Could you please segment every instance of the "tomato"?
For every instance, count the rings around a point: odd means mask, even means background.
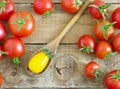
[[[0,0],[0,20],[8,20],[10,16],[14,13],[15,9],[15,6],[12,0]]]
[[[6,34],[7,36],[6,28],[2,22],[0,22],[0,42],[4,37],[5,39]]]
[[[99,22],[95,24],[94,29],[94,33],[96,37],[100,40],[108,40],[113,37],[114,33],[114,29],[113,24],[115,23],[111,23],[108,21],[103,22],[105,21],[99,21]]]
[[[95,47],[96,43],[94,39],[91,35],[86,34],[82,36],[78,39],[78,48],[85,53],[94,52]]]
[[[41,73],[46,67],[49,62],[49,57],[42,51],[38,53],[31,58],[28,64],[28,68],[34,73]]]
[[[47,16],[51,15],[51,13],[52,13],[54,9],[54,5],[52,1],[53,0],[34,0],[33,7],[34,11],[38,14],[43,15],[43,14]]]
[[[120,29],[120,7],[119,7],[115,9],[112,14],[112,18],[111,18],[113,22],[117,22],[116,23],[114,26]]]
[[[116,35],[113,39],[112,43],[113,47],[116,52],[120,53],[120,33]]]
[[[101,59],[108,58],[111,56],[112,56],[112,48],[111,44],[106,41],[102,41],[98,42],[95,48],[95,53],[97,57]]]
[[[24,11],[19,11],[14,13],[13,13],[9,19],[8,22],[8,26],[10,31],[14,36],[19,37],[26,37],[30,35],[30,33],[31,35],[35,28],[35,22],[34,18],[30,12]]]
[[[30,71],[37,74],[42,73],[48,66],[48,65],[50,62],[51,56],[52,58],[51,51],[49,49],[43,48],[42,50],[34,55],[29,59],[28,64],[27,66]]]
[[[80,9],[82,4],[81,0],[61,0],[61,6],[63,9],[65,11],[69,13],[75,13]]]
[[[102,70],[100,68],[99,64],[93,61],[89,61],[91,62],[87,63],[84,70],[86,77],[91,78],[96,78],[97,81],[98,79],[101,75],[102,74]]]
[[[0,76],[0,87],[3,83],[3,77],[1,73]]]
[[[105,17],[106,13],[108,12],[107,8],[111,5],[109,4],[105,4],[105,2],[101,0],[94,0],[91,4],[89,8],[89,12],[92,17],[96,19],[106,18]]]
[[[108,89],[120,89],[120,70],[113,70],[107,74],[104,80],[105,84],[105,85],[107,88]]]
[[[20,38],[12,37],[13,38],[9,38],[4,41],[3,46],[3,50],[9,54],[7,55],[11,58],[20,57],[24,54],[25,48],[24,43]]]

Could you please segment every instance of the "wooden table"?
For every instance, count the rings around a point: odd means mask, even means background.
[[[22,62],[20,67],[19,67],[21,74],[21,81],[18,82],[20,83],[15,84],[7,83],[4,79],[4,83],[2,86],[3,88],[14,87],[22,87],[26,88],[33,87],[61,87],[59,88],[66,87],[76,87],[74,88],[81,87],[85,88],[94,87],[104,87],[103,81],[103,77],[99,83],[96,83],[94,79],[89,79],[85,77],[84,72],[84,68],[85,64],[92,60],[98,62],[105,71],[106,73],[115,68],[119,68],[120,60],[120,55],[118,54],[110,59],[111,60],[100,60],[93,54],[84,54],[79,51],[77,47],[77,41],[80,36],[84,34],[89,34],[94,36],[95,37],[93,33],[93,25],[95,24],[95,20],[89,15],[88,10],[86,11],[85,12],[77,22],[65,36],[62,40],[59,46],[58,51],[56,55],[53,59],[53,63],[49,70],[38,78],[35,78],[28,76],[24,70],[24,66],[27,60],[31,54],[39,49],[51,41],[61,32],[64,27],[70,20],[74,15],[75,14],[69,14],[63,11],[63,10],[60,5],[60,0],[53,0],[55,4],[55,9],[52,15],[52,16],[46,18],[40,15],[38,15],[34,12],[32,7],[33,1],[34,0],[14,0],[16,7],[16,11],[23,10],[30,11],[33,15],[35,17],[36,23],[36,28],[32,35],[26,38],[23,38],[24,42],[25,42],[26,48],[24,56],[21,58]],[[4,78],[6,78],[6,72],[9,67],[7,66],[12,64],[9,59],[5,57],[0,63],[0,70],[3,74]],[[109,9],[109,13],[111,16],[111,12],[120,5],[120,0],[105,0],[105,2],[109,3],[113,3],[112,5]],[[56,68],[54,68],[58,65],[55,65],[56,61],[59,65],[60,62],[59,68],[60,66],[61,68],[58,74],[56,72]],[[72,67],[73,68],[69,68],[66,70],[68,73],[69,71],[68,76],[63,74],[65,73],[64,68],[68,67],[67,66]],[[68,56],[71,58],[61,59],[59,58],[62,56]],[[117,34],[120,30],[116,29],[114,34]],[[9,33],[6,37],[10,37],[13,36]],[[75,58],[75,60],[72,60],[71,56]],[[66,66],[63,65],[68,65]],[[16,78],[18,77],[13,77]]]

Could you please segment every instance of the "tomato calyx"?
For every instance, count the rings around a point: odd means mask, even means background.
[[[4,11],[5,11],[6,6],[7,2],[4,0],[2,0],[0,3],[0,14]]]
[[[83,2],[79,0],[76,0],[75,3],[76,7],[78,7],[83,4]]]
[[[15,65],[19,65],[21,63],[18,57],[14,57],[16,58],[12,58],[13,64]]]
[[[100,76],[104,74],[104,71],[101,69],[95,69],[94,72],[95,80],[98,81],[100,77]]]
[[[105,4],[100,6],[94,5],[89,5],[98,9],[102,15],[102,16],[105,21],[105,15],[107,15],[106,10],[111,4],[112,3],[107,3]]]
[[[108,54],[105,54],[105,59],[108,59],[112,56],[116,55],[118,53],[116,52],[112,52]]]
[[[117,79],[115,80],[118,81],[120,80],[120,73],[117,69],[116,71],[116,74],[110,74],[110,76],[109,78]]]
[[[104,24],[105,25],[101,26],[99,21],[97,21],[98,25],[103,32],[103,37],[104,35],[105,40],[108,40],[109,36],[108,38],[106,33],[110,30],[108,29],[113,26],[116,22],[113,22],[107,25],[106,25],[105,21]]]
[[[30,15],[28,14],[25,18],[21,18],[20,14],[18,14],[18,21],[12,22],[12,24],[17,24],[18,26],[18,31],[20,31],[21,27],[25,24]]]
[[[0,54],[8,54],[8,52],[0,51]]]
[[[94,52],[94,50],[89,46],[83,46],[83,48],[80,48],[80,51],[84,52],[82,53],[87,53]]]
[[[43,46],[42,51],[51,59],[53,57],[55,56],[51,54],[51,50],[48,49],[44,47]]]
[[[51,11],[47,10],[49,11],[47,11],[43,14],[48,17],[49,16],[51,16]]]

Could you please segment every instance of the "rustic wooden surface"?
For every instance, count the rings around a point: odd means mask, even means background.
[[[62,0],[53,0],[55,4],[55,9],[52,15],[52,16],[45,18],[43,16],[39,15],[36,14],[33,10],[32,6],[33,0],[14,0],[16,7],[16,11],[23,10],[30,11],[33,15],[35,17],[36,23],[36,28],[32,35],[26,38],[23,38],[24,41],[26,45],[26,48],[24,56],[23,55],[21,59],[22,61],[20,68],[19,67],[21,74],[21,80],[20,82],[16,84],[8,83],[4,80],[3,88],[14,87],[22,87],[26,88],[33,87],[61,87],[59,88],[66,87],[76,87],[76,88],[80,87],[84,88],[89,87],[104,87],[103,78],[105,77],[102,77],[100,82],[97,83],[93,80],[95,79],[89,79],[85,77],[84,72],[84,68],[85,64],[92,60],[98,62],[105,71],[105,73],[106,73],[115,68],[119,68],[120,60],[120,55],[118,54],[110,59],[111,60],[99,60],[94,54],[88,55],[87,53],[87,55],[80,52],[79,51],[77,47],[77,41],[80,36],[84,34],[89,34],[94,36],[95,37],[93,33],[93,25],[95,24],[95,20],[90,16],[88,10],[83,14],[79,20],[71,29],[65,36],[62,40],[59,46],[58,51],[56,55],[52,60],[52,64],[47,72],[43,74],[38,78],[35,78],[28,76],[24,70],[25,69],[24,67],[27,60],[32,53],[36,51],[45,45],[52,40],[61,32],[64,27],[70,20],[74,15],[75,14],[69,14],[63,11],[60,5],[60,1]],[[76,59],[72,60],[75,62],[75,65],[69,67],[73,67],[72,72],[71,71],[68,78],[66,78],[64,76],[64,70],[60,71],[61,73],[60,75],[56,73],[56,66],[55,64],[60,57],[66,56],[70,56],[71,55]],[[7,77],[6,72],[9,67],[9,65],[11,65],[10,59],[5,57],[0,63],[0,70],[3,74],[5,79]],[[112,11],[119,6],[120,6],[120,0],[105,0],[105,2],[110,3],[112,3],[112,5],[109,9],[109,15],[111,15]],[[58,66],[62,68],[61,69],[65,67],[66,68],[68,67],[71,62],[66,66],[64,66],[64,60],[60,61],[62,62],[58,62],[63,66]],[[115,31],[115,35],[116,34],[119,32],[120,32],[117,28]],[[9,35],[8,33],[7,37],[11,37],[13,35],[11,35],[8,30]],[[69,59],[64,59],[67,60],[68,60],[69,63]],[[74,72],[73,70],[74,68],[75,70]],[[62,74],[63,72],[63,76]]]

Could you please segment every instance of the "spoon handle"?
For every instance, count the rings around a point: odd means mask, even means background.
[[[85,3],[75,15],[70,21],[64,28],[60,34],[52,41],[45,46],[45,48],[49,49],[50,51],[51,49],[51,53],[52,51],[54,55],[55,54],[57,50],[57,48],[61,40],[64,36],[70,29],[75,23],[79,18],[85,10],[87,7],[93,0],[87,0]]]

